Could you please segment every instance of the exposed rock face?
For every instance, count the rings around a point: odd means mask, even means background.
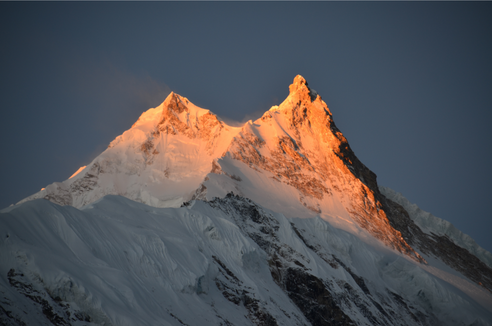
[[[61,299],[58,295],[47,289],[41,278],[37,277],[36,280],[30,280],[28,276],[13,269],[10,269],[7,276],[10,286],[17,292],[18,296],[14,302],[3,296],[0,306],[0,321],[2,325],[11,326],[18,326],[29,325],[24,321],[28,315],[36,315],[38,325],[50,325],[63,326],[78,325],[82,323],[92,323],[110,326],[112,324],[108,317],[101,313],[95,321],[90,314],[71,304]]]
[[[159,209],[118,196],[109,196],[81,210],[59,206],[44,200],[37,200],[14,207],[0,213],[0,319],[5,325],[85,325],[89,323],[96,325],[254,325],[477,325],[490,326],[492,311],[488,312],[468,296],[425,270],[426,266],[390,250],[372,247],[355,235],[333,227],[320,217],[288,219],[283,215],[267,209],[246,198],[229,193],[225,197],[207,201],[195,200],[183,203],[183,207]]]
[[[243,233],[251,239],[268,254],[268,261],[272,277],[276,284],[282,289],[312,325],[357,325],[362,321],[356,322],[349,315],[356,313],[363,318],[365,323],[376,325],[424,325],[433,323],[435,317],[416,307],[388,289],[386,293],[372,293],[367,286],[364,279],[356,274],[339,259],[314,240],[309,234],[305,234],[293,224],[288,225],[289,232],[306,246],[311,253],[319,257],[326,268],[334,270],[343,269],[348,281],[335,280],[329,277],[321,277],[311,270],[311,259],[304,254],[296,250],[283,241],[286,231],[283,223],[267,213],[260,207],[249,200],[230,193],[224,198],[208,202],[211,206],[228,214],[240,228]],[[219,288],[224,289],[223,294],[230,301],[238,304],[242,301],[235,291],[231,291],[232,285],[228,287],[219,282]],[[222,267],[230,283],[240,284],[239,280],[224,266]],[[374,298],[386,297],[388,301],[383,308]],[[271,323],[257,323],[264,326]]]
[[[207,143],[207,149],[210,151],[214,146],[214,140],[221,137],[221,132],[224,127],[214,114],[207,112],[200,115],[190,116],[190,111],[187,106],[191,103],[185,98],[173,93],[171,93],[164,103],[168,104],[164,106],[160,120],[155,129],[151,134],[154,139],[162,133],[175,135],[179,134],[184,135],[191,139],[199,137]]]
[[[303,77],[297,76],[290,88],[290,95],[280,106],[265,113],[261,119],[244,127],[240,133],[233,140],[228,150],[232,158],[243,162],[257,171],[268,171],[274,175],[274,180],[290,185],[299,191],[299,200],[307,208],[316,213],[321,213],[320,202],[336,193],[353,219],[363,228],[387,245],[415,259],[424,262],[423,258],[409,246],[399,231],[392,227],[388,219],[386,211],[382,205],[375,175],[357,159],[346,139],[334,124],[331,113],[322,98],[311,90]]]
[[[406,241],[419,251],[428,255],[436,257],[443,261],[447,265],[458,271],[476,283],[492,292],[492,269],[479,259],[464,248],[457,245],[446,235],[426,234],[418,227],[410,217],[408,213],[402,206],[379,194],[385,208],[389,213],[389,221],[394,228],[400,231]]]

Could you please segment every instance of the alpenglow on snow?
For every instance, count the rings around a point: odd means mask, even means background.
[[[398,193],[377,184],[376,175],[360,162],[335,124],[328,106],[301,76],[296,76],[286,99],[263,114],[261,118],[238,127],[229,126],[210,111],[197,107],[184,97],[172,92],[159,107],[144,112],[131,128],[111,142],[106,150],[64,182],[52,184],[15,205],[2,210],[0,220],[0,322],[6,325],[492,325],[492,255],[447,222],[421,210]]]

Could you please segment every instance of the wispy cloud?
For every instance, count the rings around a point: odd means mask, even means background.
[[[64,70],[66,85],[65,91],[69,92],[69,98],[78,103],[68,103],[67,110],[81,110],[76,115],[86,126],[87,133],[79,136],[86,138],[93,148],[86,156],[83,165],[88,163],[105,150],[110,141],[129,128],[143,112],[162,103],[171,91],[169,87],[163,82],[154,78],[147,73],[136,73],[116,64],[109,60],[75,57],[66,62]],[[97,138],[97,144],[93,143]]]
[[[165,83],[154,79],[147,73],[136,74],[117,66],[108,60],[103,60],[94,64],[90,64],[86,62],[79,63],[73,60],[66,70],[72,77],[70,81],[74,90],[80,96],[89,96],[109,108],[116,103],[125,103],[136,104],[136,103],[150,107],[159,105],[171,91]]]
[[[96,128],[106,130],[113,127],[120,129],[122,124],[129,128],[142,112],[152,107],[158,106],[167,96],[171,90],[166,84],[153,78],[147,73],[138,74],[117,66],[108,60],[102,60],[95,63],[90,62],[86,59],[72,60],[66,66],[66,71],[70,76],[68,89],[87,106],[92,106],[86,111],[94,116],[93,120]]]

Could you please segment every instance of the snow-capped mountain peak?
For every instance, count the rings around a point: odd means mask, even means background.
[[[50,185],[43,190],[25,199],[21,202],[38,198],[44,198],[59,204],[81,207],[110,194],[122,195],[131,199],[159,207],[178,206],[184,201],[189,200],[206,175],[212,169],[212,161],[224,153],[232,138],[241,129],[226,125],[208,110],[196,106],[186,98],[172,92],[162,104],[143,113],[131,128],[116,138],[109,144],[108,148],[77,174],[63,182]]]
[[[387,245],[419,261],[425,261],[406,242],[398,231],[391,226],[379,194],[375,175],[360,162],[350,148],[346,139],[334,124],[331,113],[322,98],[308,87],[306,80],[301,76],[296,76],[286,100],[272,110],[267,111],[261,118],[244,126],[231,143],[225,155],[217,161],[220,168],[209,174],[201,189],[203,198],[206,189],[206,199],[223,196],[230,191],[236,192],[254,200],[266,207],[281,212],[288,217],[311,216],[319,215],[326,220],[331,220],[347,230],[356,233],[364,230]],[[256,189],[258,184],[262,184],[262,189]]]
[[[132,127],[114,140],[105,151],[77,175],[61,183],[56,183],[26,199],[45,198],[59,204],[81,207],[110,194],[121,195],[153,206],[164,207],[179,207],[182,202],[195,198],[211,200],[232,191],[253,199],[265,207],[278,211],[289,217],[312,217],[318,215],[353,233],[365,232],[369,242],[376,238],[387,246],[421,262],[425,261],[391,224],[388,216],[390,210],[385,206],[377,186],[376,176],[360,162],[350,148],[346,139],[336,126],[327,105],[316,92],[309,88],[305,79],[298,74],[289,88],[290,94],[276,109],[267,111],[260,119],[245,124],[240,128],[233,128],[218,120],[214,114],[191,103],[187,98],[171,93],[159,107],[145,111]]]
[[[289,86],[289,93],[290,91],[289,97],[291,98],[295,98],[304,101],[309,101],[314,102],[312,101],[316,100],[318,95],[316,91],[311,89],[308,85],[307,81],[301,75],[297,75],[294,79],[293,83]]]
[[[132,127],[112,141],[105,151],[65,181],[52,184],[14,206],[2,211],[0,249],[0,323],[8,325],[41,324],[44,319],[58,325],[80,325],[85,322],[101,325],[486,325],[492,326],[492,280],[491,255],[453,227],[410,204],[403,196],[378,185],[376,175],[359,160],[338,128],[327,105],[302,76],[296,76],[284,101],[264,113],[262,117],[238,127],[229,126],[208,110],[197,107],[185,97],[172,93],[157,107],[145,111]]]

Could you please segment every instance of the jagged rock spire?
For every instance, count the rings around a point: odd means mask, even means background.
[[[290,95],[298,94],[298,97],[302,100],[311,101],[311,102],[315,101],[318,96],[318,93],[314,90],[309,87],[307,82],[305,78],[300,75],[297,75],[294,79],[293,83],[289,87]]]

